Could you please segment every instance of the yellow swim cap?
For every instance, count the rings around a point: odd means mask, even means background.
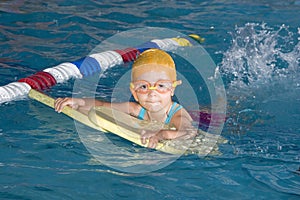
[[[146,72],[154,71],[158,71],[165,72],[169,77],[171,81],[176,81],[176,71],[175,64],[172,58],[169,54],[162,50],[158,49],[149,49],[140,54],[136,60],[133,64],[132,69],[132,81],[136,81],[136,77],[137,79],[138,77]]]

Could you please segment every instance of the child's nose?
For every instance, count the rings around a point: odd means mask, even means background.
[[[156,89],[151,89],[150,91],[149,89],[148,95],[151,96],[156,95],[157,92]]]

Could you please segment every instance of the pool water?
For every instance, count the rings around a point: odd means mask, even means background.
[[[206,39],[202,45],[210,55],[219,69],[225,85],[227,98],[227,117],[222,134],[229,142],[220,146],[220,155],[201,157],[194,155],[185,155],[163,168],[147,173],[129,173],[117,170],[95,160],[82,142],[71,119],[33,100],[26,99],[0,104],[0,199],[197,199],[300,199],[300,193],[300,67],[300,0],[274,1],[270,0],[258,1],[191,1],[187,2],[169,1],[69,1],[30,1],[15,0],[0,2],[0,45],[1,49],[0,64],[0,86],[4,85],[63,62],[72,61],[89,54],[101,42],[117,33],[143,27],[163,27],[186,34],[195,33],[199,34]],[[109,99],[112,91],[111,83],[115,83],[115,76],[121,74],[122,67],[107,72],[100,87],[104,92],[96,92],[99,97]],[[54,97],[72,96],[73,80],[55,86],[45,92]],[[111,137],[120,147],[141,149],[117,137]],[[209,95],[203,96],[203,106],[207,106]]]

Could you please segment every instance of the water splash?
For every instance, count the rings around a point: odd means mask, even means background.
[[[231,33],[232,39],[232,44],[229,50],[223,53],[223,59],[219,67],[222,74],[229,86],[230,87],[236,87],[240,88],[251,87],[258,87],[262,85],[271,83],[275,79],[284,79],[291,76],[296,73],[299,74],[300,56],[300,30],[298,27],[298,33],[293,33],[288,26],[284,25],[284,24],[277,28],[268,27],[267,24],[248,23],[243,27],[236,27],[235,32]]]
[[[253,126],[269,124],[270,120],[274,121],[274,117],[281,118],[276,121],[284,121],[284,118],[290,118],[290,116],[285,116],[269,106],[275,101],[280,102],[281,106],[291,104],[296,105],[297,102],[291,102],[284,96],[289,96],[292,100],[300,99],[299,95],[300,83],[299,77],[300,71],[300,28],[296,29],[292,29],[284,24],[276,28],[267,26],[267,24],[248,23],[242,27],[236,27],[234,32],[230,33],[232,38],[232,44],[228,50],[223,53],[223,60],[218,66],[226,85],[227,90],[228,108],[227,110],[229,114],[226,129],[228,132],[238,134],[248,132]]]

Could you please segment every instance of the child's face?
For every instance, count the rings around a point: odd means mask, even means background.
[[[172,86],[172,82],[165,72],[152,71],[143,74],[138,77],[134,83],[139,83],[139,81],[146,81],[145,83],[149,82],[149,86],[153,89],[150,89],[146,90],[142,88],[141,90],[135,89],[131,89],[131,91],[136,100],[137,101],[147,110],[151,112],[158,112],[164,109],[164,110],[168,109],[171,104],[171,96],[173,95],[174,89]],[[146,84],[139,86],[138,84],[137,87],[144,87],[145,85]],[[160,81],[162,81],[161,84],[160,83],[159,85]]]

